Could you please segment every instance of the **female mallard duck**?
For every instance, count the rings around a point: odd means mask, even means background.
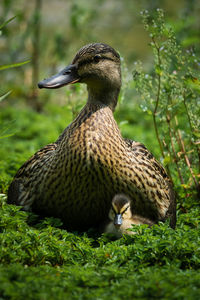
[[[97,226],[107,217],[112,199],[116,193],[124,193],[132,199],[135,213],[148,218],[155,222],[164,221],[167,217],[171,217],[171,226],[175,227],[175,202],[170,180],[162,166],[157,162],[149,151],[141,144],[127,139],[123,139],[113,115],[121,85],[120,56],[114,49],[103,43],[88,44],[80,49],[70,65],[56,75],[39,83],[39,88],[58,88],[68,84],[79,82],[87,84],[88,94],[87,103],[74,121],[65,129],[56,142],[46,146],[34,154],[18,171],[8,190],[8,202],[22,206],[26,210],[32,210],[40,214],[61,218],[65,226],[69,229],[84,230],[92,226]]]
[[[154,224],[151,220],[132,213],[131,206],[131,202],[129,198],[125,195],[121,194],[118,194],[114,196],[114,197],[111,204],[111,208],[109,212],[109,218],[110,220],[105,227],[104,232],[113,234],[114,235],[118,238],[122,237],[123,234],[128,234],[130,235],[135,233],[132,231],[127,230],[130,229],[132,225],[146,224],[150,226]]]

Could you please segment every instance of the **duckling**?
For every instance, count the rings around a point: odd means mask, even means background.
[[[136,214],[132,214],[131,207],[131,202],[129,198],[126,195],[122,194],[117,194],[117,196],[116,194],[112,200],[111,207],[111,208],[109,212],[109,218],[111,221],[105,226],[105,230],[103,230],[107,233],[111,233],[117,237],[118,238],[122,237],[123,234],[135,234],[135,232],[127,230],[130,229],[132,225],[147,224],[151,226],[155,223],[150,220],[150,219],[142,217]]]
[[[18,171],[8,189],[8,203],[19,205],[25,210],[48,216],[60,217],[68,230],[77,230],[84,231],[91,227],[96,227],[106,219],[113,197],[118,193],[123,193],[130,197],[135,213],[155,221],[163,221],[167,218],[171,217],[171,226],[175,227],[176,213],[175,200],[172,185],[164,169],[156,160],[143,144],[123,138],[113,115],[117,102],[121,86],[121,79],[120,56],[113,48],[103,43],[94,43],[82,47],[75,56],[71,64],[56,75],[42,81],[38,84],[39,88],[56,89],[66,85],[79,83],[87,85],[88,95],[87,103],[70,125],[65,129],[55,142],[48,145],[36,152]]]

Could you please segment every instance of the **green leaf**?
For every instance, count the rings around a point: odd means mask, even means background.
[[[168,165],[171,161],[171,157],[169,156],[165,156],[163,162],[164,166]]]
[[[12,91],[8,91],[7,93],[1,96],[0,97],[0,102],[4,100]]]
[[[196,78],[191,76],[190,78],[189,75],[187,79],[186,77],[185,84],[191,88],[191,89],[195,90],[200,91],[200,81]]]
[[[159,75],[161,76],[163,72],[162,71],[162,70],[158,64],[155,68],[155,72]]]
[[[0,26],[0,30],[4,27],[14,19],[17,17],[15,16],[11,18],[6,21],[2,24]]]
[[[13,134],[6,134],[8,135],[4,135],[0,136],[0,139],[2,139],[15,135]]]
[[[192,133],[197,137],[200,138],[200,132],[196,130]]]
[[[2,70],[15,67],[21,66],[30,62],[30,60],[28,60],[23,62],[17,63],[6,65],[4,65],[0,66],[0,70]]]

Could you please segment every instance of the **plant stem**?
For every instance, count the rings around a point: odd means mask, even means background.
[[[184,157],[186,164],[187,165],[192,177],[197,190],[198,192],[199,190],[199,185],[196,179],[192,168],[188,157],[186,152],[184,143],[182,137],[180,130],[178,128],[178,135],[181,147],[181,149],[184,155]],[[177,127],[178,125],[178,121],[177,116],[175,116],[175,121]]]
[[[37,100],[38,96],[38,91],[37,84],[39,80],[39,60],[40,40],[40,34],[41,14],[41,10],[42,0],[35,0],[35,5],[34,16],[34,24],[33,39],[32,44],[33,44],[32,63],[32,73],[33,71],[32,80],[32,98],[34,101],[34,107],[38,110],[40,109],[39,104]]]
[[[186,112],[188,119],[190,127],[191,133],[194,139],[195,137],[193,132],[193,128],[190,116],[186,102],[186,99],[185,92],[183,96],[184,101],[183,101]],[[199,163],[199,174],[200,172],[200,148],[196,143],[195,146],[197,152]]]
[[[173,157],[170,149],[168,145],[163,138],[163,142],[162,140],[164,146],[167,150],[170,157],[171,159]],[[173,183],[173,181],[170,169],[168,165],[167,164],[165,168],[167,169],[167,172],[169,176],[172,183]]]
[[[175,162],[178,174],[181,184],[184,184],[184,180],[181,173],[181,170],[180,170],[178,162],[179,160],[177,156],[176,149],[175,151],[175,146],[173,141],[173,137],[171,127],[171,118],[169,113],[167,113],[166,118],[166,122],[167,120],[169,134],[171,142],[172,152],[173,152],[174,162]]]
[[[159,72],[158,75],[158,85],[157,89],[156,102],[155,107],[153,113],[153,119],[154,127],[156,135],[156,137],[158,141],[160,148],[161,153],[163,158],[164,158],[164,152],[163,147],[159,134],[157,123],[156,117],[159,104],[160,99],[161,81],[161,76]],[[158,47],[154,38],[153,36],[152,40],[157,51],[157,55],[159,67],[161,66],[160,51],[159,47]]]

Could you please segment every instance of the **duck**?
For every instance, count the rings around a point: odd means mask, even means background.
[[[131,201],[129,197],[124,194],[116,194],[112,200],[111,205],[111,207],[108,216],[109,220],[106,225],[103,232],[108,233],[113,235],[117,238],[120,238],[124,235],[122,234],[126,234],[130,235],[135,234],[135,233],[136,232],[128,230],[133,226],[131,225],[137,225],[146,224],[150,227],[155,223],[150,220],[150,219],[142,217],[136,214],[134,214],[131,208]]]
[[[117,194],[126,194],[131,200],[135,213],[154,222],[164,221],[170,217],[170,226],[175,229],[176,217],[176,206],[172,183],[163,167],[146,148],[142,143],[123,138],[113,115],[117,103],[121,85],[121,76],[120,55],[115,49],[105,43],[94,43],[83,46],[77,53],[71,63],[57,74],[41,81],[37,84],[39,88],[56,89],[71,84],[86,84],[88,93],[87,102],[78,115],[64,130],[55,142],[48,144],[38,151],[27,161],[21,167],[16,174],[8,189],[8,203],[21,206],[24,211],[32,211],[40,215],[55,217],[61,219],[66,229],[71,230],[84,231],[92,227],[98,227],[107,217],[113,197]]]

